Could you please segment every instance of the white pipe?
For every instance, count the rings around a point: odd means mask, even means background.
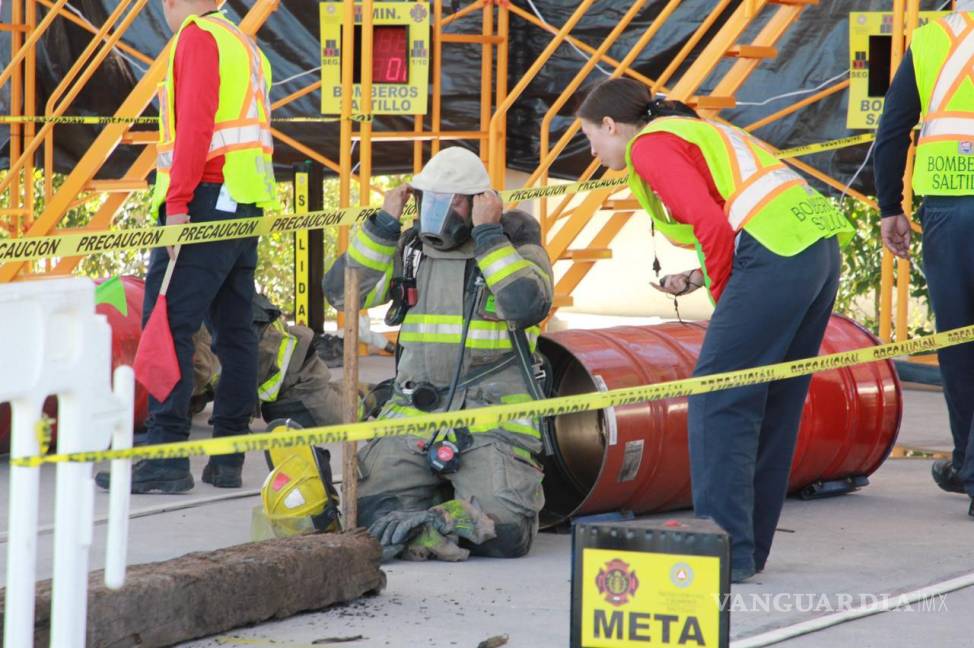
[[[127,545],[129,526],[129,515],[131,495],[131,459],[120,459],[111,461],[110,494],[104,580],[107,587],[117,590],[123,586],[127,561]],[[115,395],[123,405],[125,414],[116,424],[112,444],[112,449],[127,449],[133,446],[133,416],[135,394],[133,369],[126,366],[121,366],[115,369],[113,382]]]
[[[10,470],[9,511],[9,536],[7,550],[7,569],[5,602],[4,645],[8,648],[31,648],[34,644],[33,637],[35,602],[35,580],[40,469],[13,465]],[[34,427],[40,419],[41,405],[24,400],[16,400],[11,403],[11,457],[33,456],[39,454],[38,442]]]
[[[922,600],[974,585],[974,572],[898,595],[890,595],[877,602],[826,615],[795,624],[731,642],[731,648],[759,648],[838,625],[846,622],[889,611]]]

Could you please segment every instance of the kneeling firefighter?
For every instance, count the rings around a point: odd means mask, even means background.
[[[389,325],[401,324],[397,372],[391,397],[377,417],[394,418],[529,400],[541,396],[531,358],[541,322],[549,311],[552,298],[552,275],[549,259],[541,245],[540,228],[531,216],[521,211],[502,212],[502,205],[478,156],[456,146],[437,153],[411,183],[388,192],[382,210],[372,216],[352,235],[347,253],[338,259],[323,280],[325,296],[342,311],[345,265],[360,268],[362,305],[365,309],[393,301],[386,318]],[[374,439],[359,452],[359,520],[383,545],[385,558],[462,560],[470,554],[515,558],[528,552],[538,528],[538,514],[543,506],[542,471],[535,457],[543,449],[539,423],[530,418],[494,426],[437,430],[430,437],[405,436]],[[416,199],[419,217],[404,233],[399,220],[410,194]]]

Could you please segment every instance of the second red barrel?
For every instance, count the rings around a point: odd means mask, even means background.
[[[546,505],[542,521],[551,525],[572,516],[619,510],[645,513],[690,507],[691,503],[687,432],[687,398],[678,398],[561,416],[554,423],[559,459],[548,461],[544,482]],[[902,411],[901,387],[891,360],[821,372],[814,376],[806,402],[789,484],[792,493],[817,483],[866,477],[876,470],[888,455],[897,437]],[[662,325],[562,331],[543,335],[538,348],[552,363],[556,394],[560,396],[664,382],[690,377],[706,330],[706,323],[668,323]],[[835,353],[875,345],[879,340],[852,320],[839,316],[832,316],[820,353]]]

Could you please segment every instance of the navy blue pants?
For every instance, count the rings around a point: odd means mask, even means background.
[[[787,492],[787,483],[809,380],[807,376],[692,396],[689,400],[688,427],[694,513],[712,518],[730,534],[732,568],[762,569],[770,551],[773,536]],[[833,306],[838,284],[840,256],[836,239],[822,239],[794,257],[782,257],[769,251],[746,232],[741,233],[731,276],[708,326],[694,375],[705,375],[814,356],[818,353]]]
[[[249,238],[182,246],[167,293],[169,322],[182,377],[167,399],[162,403],[149,396],[148,442],[154,444],[188,440],[191,422],[189,407],[194,381],[192,362],[194,347],[192,338],[205,319],[213,331],[213,349],[222,364],[221,375],[215,394],[213,416],[214,437],[249,433],[250,418],[255,409],[257,394],[257,337],[252,325],[252,303],[255,291],[254,276],[257,263],[257,238]],[[188,209],[192,223],[261,216],[261,210],[253,205],[238,205],[235,213],[216,210],[221,185],[205,183],[198,186]],[[143,311],[143,326],[147,321],[158,296],[169,259],[166,248],[155,248],[151,252]],[[212,461],[232,465],[243,465],[243,454],[213,456]],[[189,459],[169,459],[173,465],[189,468]],[[160,225],[165,221],[165,205],[160,210]]]
[[[923,268],[938,331],[974,324],[974,257],[970,245],[974,238],[974,196],[957,197],[926,197],[920,211],[920,217],[923,228],[922,243]],[[966,452],[973,434],[972,423],[974,419],[974,342],[940,349],[938,354],[954,447],[952,461],[964,482],[967,493],[974,497],[974,453]]]

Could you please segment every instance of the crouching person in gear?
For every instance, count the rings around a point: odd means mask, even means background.
[[[385,419],[530,400],[535,393],[528,355],[536,344],[539,323],[547,316],[552,300],[552,270],[535,219],[521,211],[502,212],[502,205],[478,156],[455,146],[437,153],[411,183],[388,192],[382,210],[369,218],[351,238],[348,251],[331,268],[323,282],[326,297],[339,310],[343,309],[344,272],[346,263],[360,270],[362,304],[366,309],[392,300],[386,322],[400,325],[400,353],[392,396],[378,414]],[[543,449],[538,421],[523,419],[496,426],[436,430],[424,435],[374,439],[359,452],[358,521],[383,543],[385,558],[463,560],[470,554],[514,558],[527,553],[538,530],[538,513],[543,506],[542,471],[534,456]],[[419,217],[404,233],[399,221],[410,194],[416,200]]]

